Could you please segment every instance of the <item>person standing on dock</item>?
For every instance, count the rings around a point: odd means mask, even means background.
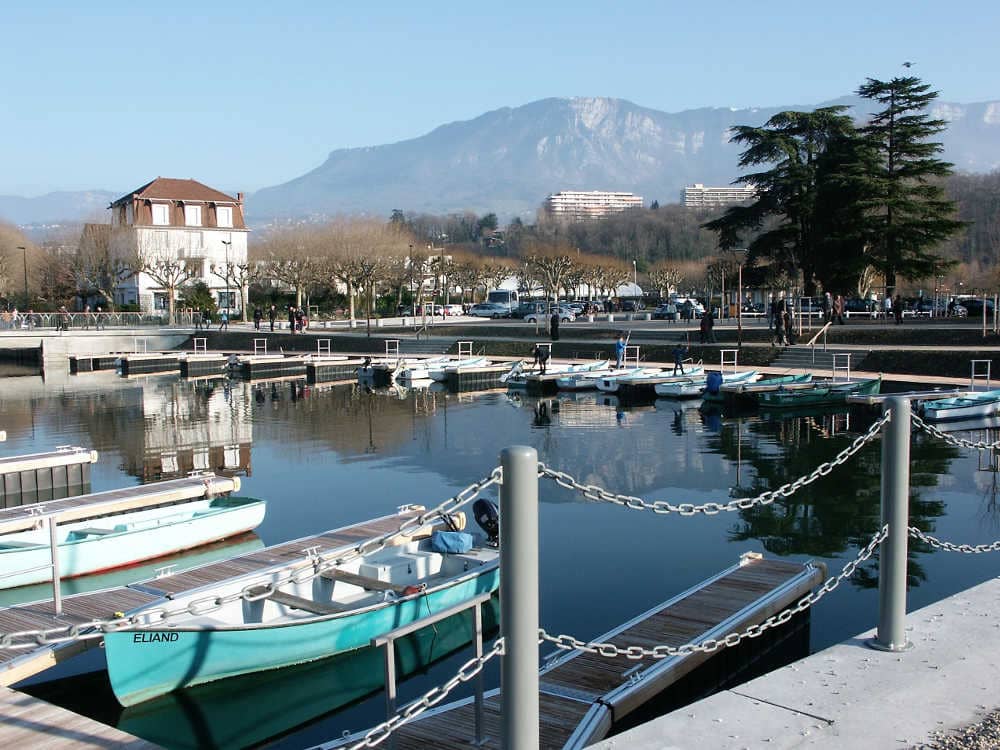
[[[277,314],[276,306],[272,303],[269,309],[268,314],[270,325],[270,331],[273,332]]]
[[[619,369],[622,368],[626,347],[625,337],[619,333],[615,348],[616,360],[615,369]]]
[[[687,353],[687,348],[682,343],[678,343],[672,350],[674,365],[673,375],[677,375],[679,370],[681,375],[685,374],[683,365],[684,359]]]
[[[544,375],[546,370],[546,366],[549,355],[548,347],[543,346],[536,344],[533,349],[532,353],[534,358],[534,363],[539,369],[539,374]]]
[[[261,310],[259,306],[255,306],[253,316],[254,326],[255,330],[259,331],[261,322],[263,315]]]

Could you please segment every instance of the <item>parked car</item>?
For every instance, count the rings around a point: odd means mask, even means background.
[[[464,314],[464,309],[462,304],[449,304],[444,306],[444,315],[449,316],[460,316]]]
[[[967,311],[967,317],[982,317],[984,309],[984,300],[980,298],[966,298],[959,300],[958,304]],[[994,305],[992,300],[985,300],[985,308],[987,316],[993,316]]]
[[[470,309],[468,314],[472,316],[490,318],[495,319],[509,317],[510,313],[509,309],[504,305],[493,303],[480,303],[475,305]]]
[[[656,307],[651,317],[655,320],[666,320],[670,321],[674,320],[678,320],[680,315],[676,304],[669,302]]]
[[[544,313],[547,308],[547,303],[543,302],[521,302],[518,306],[511,314],[512,319],[513,318],[523,319],[530,314],[539,313]]]
[[[623,312],[638,312],[644,310],[645,306],[641,300],[624,300],[621,304],[621,308]]]
[[[554,308],[551,312],[543,310],[537,312],[533,312],[525,316],[524,320],[529,323],[546,322],[553,314],[557,309],[561,322],[573,322],[576,318],[575,314],[567,308],[558,307],[560,308]]]
[[[700,319],[705,314],[705,308],[703,304],[695,298],[677,297],[671,300],[677,307],[679,313],[682,320],[691,318]]]

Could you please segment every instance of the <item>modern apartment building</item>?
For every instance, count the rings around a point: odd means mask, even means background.
[[[698,183],[693,185],[685,187],[681,195],[681,202],[685,207],[696,208],[709,208],[744,202],[756,198],[756,188],[749,186],[707,187],[702,184]]]
[[[111,234],[119,251],[132,251],[167,262],[181,262],[190,274],[190,282],[203,281],[217,299],[219,308],[239,312],[241,295],[232,283],[226,284],[227,268],[247,264],[247,239],[242,192],[232,196],[190,179],[158,178],[112,202]],[[146,273],[141,273],[121,283],[116,294],[118,304],[138,304],[143,312],[167,309],[167,291]]]
[[[548,196],[545,203],[546,210],[551,216],[576,221],[583,221],[599,219],[612,214],[643,206],[643,197],[627,192],[587,191],[562,191]]]

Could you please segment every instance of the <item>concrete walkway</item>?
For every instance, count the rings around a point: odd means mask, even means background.
[[[963,727],[979,720],[1000,703],[1000,579],[995,579],[911,613],[907,618],[907,636],[915,648],[904,653],[885,653],[868,648],[864,642],[875,634],[873,630],[742,685],[720,693],[593,746],[605,750],[667,750],[675,748],[718,750],[813,748],[823,750],[850,748],[909,748],[930,739],[931,733]]]

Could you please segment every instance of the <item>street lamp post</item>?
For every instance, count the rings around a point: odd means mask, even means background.
[[[411,299],[411,311],[415,320],[415,313],[416,305],[414,299],[413,276],[413,245],[411,242],[409,245],[409,288]]]
[[[24,303],[26,309],[29,301],[28,288],[26,256],[26,246],[17,246],[17,249],[21,249],[23,254],[23,264],[24,296]]]
[[[226,249],[226,268],[225,272],[226,274],[225,278],[226,282],[226,312],[231,316],[230,291],[230,274],[229,253],[232,243],[231,241],[221,240]]]
[[[633,276],[634,286],[638,288],[637,281],[637,264],[635,259],[633,259]]]

